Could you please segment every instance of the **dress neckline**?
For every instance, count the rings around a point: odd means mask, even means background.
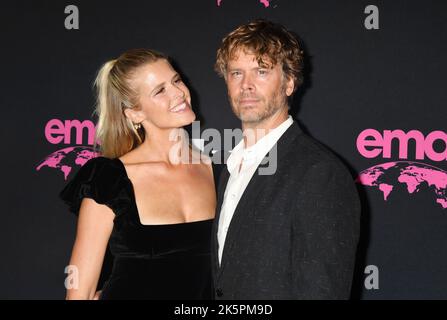
[[[128,175],[124,163],[118,158],[113,158],[118,163],[121,168],[123,172],[123,176],[128,183],[130,190],[131,197],[133,204],[135,208],[135,212],[136,216],[134,217],[138,225],[142,227],[165,227],[174,226],[193,225],[203,223],[208,223],[214,220],[214,218],[186,222],[182,222],[166,224],[143,224],[141,221],[139,212],[136,200],[135,190],[133,184]]]

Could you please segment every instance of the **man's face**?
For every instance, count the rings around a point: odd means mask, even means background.
[[[233,59],[229,61],[227,67],[226,80],[229,99],[234,113],[243,123],[252,124],[260,123],[287,107],[287,97],[291,95],[293,91],[293,80],[286,80],[280,64],[265,66],[260,66],[257,61],[256,56],[252,54],[244,52],[244,50],[238,50]]]

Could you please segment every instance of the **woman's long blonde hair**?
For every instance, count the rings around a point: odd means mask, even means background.
[[[124,112],[125,108],[138,108],[138,94],[131,85],[132,77],[137,69],[146,64],[155,62],[160,59],[168,59],[165,55],[156,51],[149,49],[132,49],[125,52],[116,59],[106,62],[101,68],[98,73],[94,84],[97,91],[97,101],[95,111],[99,119],[96,131],[96,141],[99,146],[99,150],[102,156],[109,158],[117,158],[127,153],[135,148],[143,142],[146,134],[143,127],[136,128],[129,118],[126,117]]]

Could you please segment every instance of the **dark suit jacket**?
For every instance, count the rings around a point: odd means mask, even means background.
[[[277,171],[272,175],[260,175],[256,171],[241,198],[235,211],[226,237],[221,266],[218,262],[217,228],[225,189],[230,175],[225,167],[219,180],[216,217],[213,228],[212,251],[213,271],[216,299],[349,299],[353,273],[356,249],[359,236],[360,214],[360,203],[352,177],[343,164],[331,153],[317,142],[303,133],[295,121],[281,137],[277,144]]]

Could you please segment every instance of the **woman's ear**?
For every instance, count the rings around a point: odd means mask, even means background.
[[[144,116],[144,115],[141,110],[137,110],[129,108],[125,108],[124,111],[124,113],[127,118],[131,120],[131,122],[135,124],[140,123],[145,119]]]

